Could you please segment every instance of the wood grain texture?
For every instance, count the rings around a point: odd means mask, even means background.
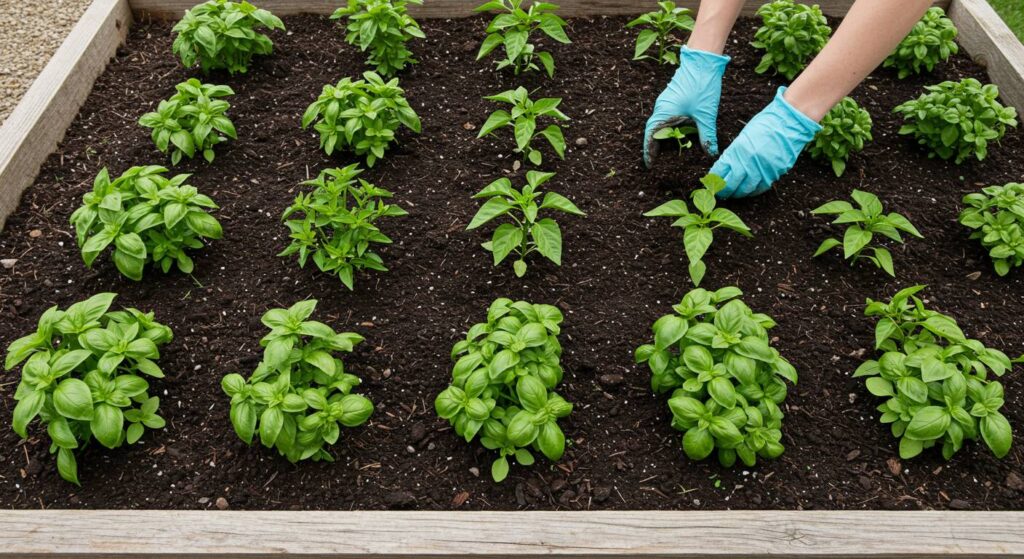
[[[568,17],[577,16],[637,14],[657,8],[655,0],[554,0],[560,7],[559,14]],[[344,0],[254,0],[255,4],[280,16],[301,13],[330,14],[338,7],[344,4]],[[414,17],[433,18],[455,18],[473,15],[473,9],[485,0],[425,0],[424,6],[410,6],[410,12]],[[195,5],[200,0],[129,0],[136,15],[160,19],[178,19],[189,8]],[[854,0],[828,0],[802,1],[807,4],[817,3],[828,16],[843,16]],[[744,8],[744,15],[752,15],[763,2],[750,1]],[[677,5],[696,10],[699,0],[677,0]],[[946,8],[950,0],[937,0],[934,4]]]
[[[132,17],[127,0],[94,0],[0,129],[0,231],[7,217],[17,206],[22,193],[35,179],[41,165],[55,149],[92,89],[93,84],[126,36]]]
[[[959,30],[958,41],[975,61],[986,68],[992,82],[998,85],[1002,99],[1024,114],[1024,46],[986,0],[953,0],[948,14]]]
[[[485,559],[546,557],[615,559],[628,557],[652,559],[717,558],[829,558],[1024,557],[1024,512],[747,511],[603,512],[281,512],[188,511],[0,511],[0,557],[51,558],[158,559],[188,557],[227,559],[281,557],[359,559],[463,558]]]

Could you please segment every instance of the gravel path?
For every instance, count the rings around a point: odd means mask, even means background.
[[[86,9],[91,0],[0,0],[0,124],[4,121]]]

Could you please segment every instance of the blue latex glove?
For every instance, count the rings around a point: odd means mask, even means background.
[[[655,102],[653,113],[646,124],[643,148],[644,163],[649,168],[658,152],[658,141],[652,137],[659,130],[666,127],[676,127],[684,123],[693,123],[698,130],[700,143],[705,152],[712,156],[718,156],[717,133],[717,119],[722,87],[722,78],[730,57],[693,49],[683,46],[679,52],[680,64],[671,81]]]
[[[789,104],[783,97],[786,87],[780,87],[773,101],[747,124],[738,136],[711,168],[710,172],[723,178],[727,186],[716,195],[720,198],[737,198],[762,194],[783,174],[792,168],[801,152],[820,130],[821,126]]]

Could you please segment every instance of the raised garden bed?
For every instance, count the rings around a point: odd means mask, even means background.
[[[169,428],[148,433],[142,444],[109,452],[95,446],[80,454],[80,489],[59,480],[44,436],[23,442],[8,428],[0,436],[0,503],[4,508],[342,510],[356,509],[497,510],[946,509],[1015,510],[1024,502],[1024,455],[1019,438],[1008,456],[999,461],[977,442],[946,463],[935,450],[902,462],[888,428],[877,423],[876,401],[850,373],[873,352],[873,321],[862,316],[865,298],[887,298],[902,287],[924,282],[929,305],[956,317],[968,335],[1015,356],[1023,353],[1024,281],[1018,273],[999,279],[981,249],[955,220],[962,196],[983,186],[1022,180],[1024,131],[1012,130],[985,162],[960,165],[932,160],[898,132],[900,120],[891,109],[933,82],[964,77],[989,78],[964,52],[925,76],[898,81],[893,71],[879,70],[852,95],[875,119],[875,139],[838,180],[827,165],[804,159],[764,197],[727,204],[753,228],[754,239],[722,237],[708,256],[707,287],[738,285],[753,308],[776,317],[773,344],[801,373],[787,400],[783,457],[732,469],[685,459],[663,399],[650,394],[648,369],[633,364],[632,350],[649,339],[650,325],[690,288],[676,231],[641,213],[691,190],[712,162],[694,149],[681,158],[666,152],[652,171],[643,171],[638,152],[643,124],[671,69],[631,59],[634,32],[625,30],[626,16],[570,19],[571,46],[550,45],[559,67],[554,79],[497,74],[475,57],[486,19],[421,19],[427,38],[412,45],[421,63],[402,73],[401,84],[424,124],[422,135],[401,134],[401,145],[363,176],[392,191],[411,215],[389,223],[387,233],[397,242],[382,252],[391,272],[358,277],[354,293],[330,277],[275,256],[288,244],[280,217],[302,182],[324,169],[357,161],[349,155],[324,156],[314,135],[297,127],[302,112],[326,83],[363,71],[362,57],[323,16],[285,16],[288,33],[274,33],[275,51],[242,76],[214,75],[206,80],[235,88],[231,111],[240,139],[218,147],[216,163],[185,162],[174,171],[194,173],[189,182],[218,201],[225,238],[198,252],[194,276],[148,274],[142,284],[122,278],[107,258],[86,270],[67,221],[102,166],[117,174],[133,165],[166,163],[136,120],[190,75],[170,54],[169,22],[133,24],[126,44],[100,77],[57,151],[48,159],[0,234],[0,256],[18,261],[0,274],[0,348],[32,329],[42,311],[105,291],[118,292],[118,304],[152,311],[176,333],[160,360],[168,378],[153,383]],[[433,399],[450,378],[449,350],[494,298],[502,296],[558,305],[565,314],[562,393],[577,409],[562,425],[570,442],[562,462],[515,468],[503,484],[488,479],[492,453],[461,441],[434,412]],[[246,447],[232,431],[219,379],[228,372],[249,373],[259,359],[260,314],[308,297],[319,299],[318,317],[339,330],[357,331],[368,339],[346,362],[378,409],[367,426],[344,432],[333,463],[292,464],[261,447]],[[566,249],[562,268],[537,259],[523,280],[508,267],[494,268],[480,245],[487,233],[463,231],[479,205],[470,196],[498,176],[517,177],[504,140],[476,140],[476,129],[496,106],[480,98],[522,84],[563,101],[568,152],[564,162],[551,157],[543,167],[557,172],[552,189],[570,196],[588,217],[562,219]],[[908,216],[927,238],[896,249],[898,281],[875,269],[809,255],[832,230],[808,211],[857,187],[883,195],[888,209]],[[770,99],[781,79],[753,73],[759,56],[748,44],[757,23],[741,19],[734,32],[719,127],[724,144]],[[1005,377],[1005,415],[1017,429],[1024,425],[1024,386],[1019,369]],[[974,547],[976,553],[1021,552],[1018,514],[986,515],[988,524],[1007,518],[1000,548]],[[438,521],[471,522],[470,516],[365,516],[365,527]],[[921,528],[981,522],[978,516],[907,516],[907,523]],[[617,546],[598,544],[601,555],[639,551],[640,527]],[[664,517],[665,520],[743,525],[738,516]],[[580,541],[560,543],[554,533],[535,542],[586,554]],[[878,524],[863,515],[824,516],[822,522]],[[9,419],[15,378],[7,378],[3,402]],[[614,516],[583,519],[579,531],[592,530]],[[247,518],[275,530],[275,518],[236,516],[228,524]],[[669,543],[652,545],[650,553],[685,553]],[[810,526],[819,514],[783,517]],[[449,543],[430,550],[443,555],[455,552]],[[369,550],[376,533],[358,539]],[[838,537],[829,527],[820,542]],[[544,517],[520,517],[543,526]],[[822,553],[853,552],[840,546]],[[181,525],[203,525],[205,516]]]

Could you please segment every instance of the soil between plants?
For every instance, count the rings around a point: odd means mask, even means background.
[[[733,470],[686,459],[663,397],[650,393],[648,369],[633,364],[632,350],[650,337],[650,326],[690,289],[679,231],[641,213],[690,190],[712,161],[695,149],[680,157],[666,148],[652,171],[642,170],[639,150],[643,124],[673,68],[631,60],[634,33],[624,30],[625,18],[573,19],[568,26],[573,45],[550,45],[559,68],[554,79],[494,73],[490,61],[474,61],[486,19],[423,21],[427,38],[412,45],[421,62],[400,77],[424,124],[422,136],[401,133],[401,144],[364,177],[391,191],[411,215],[382,224],[396,243],[382,251],[390,273],[359,275],[354,293],[332,278],[275,255],[287,244],[279,217],[305,180],[322,169],[354,162],[352,156],[324,156],[313,133],[299,129],[300,116],[325,83],[363,72],[362,57],[326,18],[285,17],[289,32],[274,34],[275,54],[257,61],[247,76],[212,75],[205,80],[234,87],[231,111],[240,139],[218,146],[215,164],[188,161],[174,170],[193,173],[190,183],[218,201],[226,238],[197,253],[195,277],[148,270],[142,284],[122,278],[106,256],[90,271],[82,263],[67,219],[103,166],[118,174],[134,164],[167,164],[136,120],[190,75],[171,55],[169,24],[137,25],[0,236],[0,258],[18,258],[13,270],[0,270],[0,347],[33,330],[40,313],[56,303],[63,307],[102,290],[121,293],[115,304],[151,310],[176,333],[159,362],[169,376],[152,384],[168,428],[147,434],[140,444],[111,451],[94,444],[79,454],[81,489],[59,479],[44,431],[35,426],[27,443],[9,429],[17,371],[3,373],[0,421],[0,503],[4,508],[313,509],[924,509],[929,508],[1018,509],[1024,505],[1024,367],[1006,376],[1006,415],[1017,431],[1008,457],[997,461],[980,443],[970,444],[948,463],[935,450],[913,460],[899,461],[896,442],[877,420],[876,401],[850,373],[873,353],[873,322],[861,315],[866,297],[885,298],[904,286],[925,282],[930,305],[956,317],[967,334],[1015,356],[1024,352],[1024,271],[998,279],[983,251],[956,222],[961,196],[982,186],[1022,180],[1024,134],[1012,130],[985,162],[960,165],[933,160],[903,136],[891,109],[927,84],[967,76],[985,79],[984,71],[961,54],[928,76],[900,80],[880,69],[853,94],[875,119],[874,139],[838,180],[827,165],[805,157],[768,195],[729,204],[754,229],[753,240],[721,233],[710,253],[705,287],[739,285],[752,308],[775,316],[774,345],[798,368],[800,380],[785,403],[784,456]],[[433,412],[433,398],[450,380],[449,348],[498,296],[555,304],[565,312],[562,394],[577,407],[562,425],[570,441],[563,461],[518,468],[500,485],[488,479],[492,453],[460,439]],[[315,318],[368,338],[346,362],[378,409],[365,427],[344,431],[333,463],[290,464],[271,450],[247,446],[233,433],[219,379],[228,372],[250,373],[259,358],[263,311],[310,297],[320,300]],[[563,162],[549,155],[544,168],[559,173],[549,187],[572,198],[589,216],[560,219],[566,239],[563,267],[533,259],[527,277],[516,280],[510,266],[495,268],[481,247],[491,230],[463,231],[478,206],[469,196],[499,176],[523,177],[509,157],[511,137],[476,139],[476,129],[495,107],[480,98],[521,84],[542,96],[563,97],[569,150]],[[927,237],[896,249],[897,281],[870,267],[846,265],[837,255],[810,258],[821,239],[837,231],[807,212],[825,201],[847,196],[854,187],[878,193],[890,210],[905,213]],[[748,44],[757,22],[741,19],[731,43],[719,126],[723,146],[772,98],[782,79],[753,73],[759,56]]]

